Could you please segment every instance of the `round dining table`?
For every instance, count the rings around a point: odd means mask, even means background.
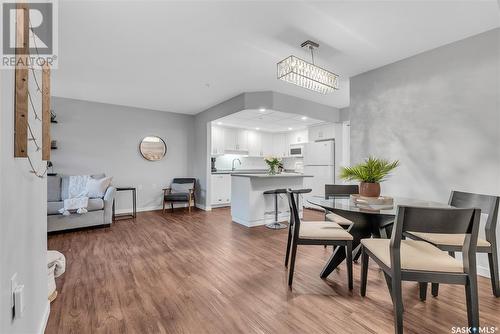
[[[447,204],[409,198],[397,197],[393,198],[393,203],[389,205],[367,205],[354,203],[352,199],[348,196],[333,195],[335,196],[313,196],[309,197],[308,202],[345,218],[353,222],[348,231],[353,237],[353,258],[356,259],[360,249],[360,243],[361,239],[373,237],[376,238],[388,238],[392,230],[392,225],[397,213],[397,209],[399,205],[424,207],[451,207]],[[335,247],[334,251],[321,273],[321,278],[325,278],[346,258],[345,247]]]

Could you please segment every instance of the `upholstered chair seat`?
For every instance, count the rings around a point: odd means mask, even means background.
[[[302,222],[302,224],[299,233],[299,238],[306,239],[331,240],[353,240],[352,234],[350,234],[339,225],[335,223],[327,222]]]
[[[353,222],[337,214],[333,213],[329,213],[325,215],[326,220],[329,221],[334,222],[340,225],[345,226],[349,226],[353,224]]]
[[[456,272],[463,273],[463,266],[462,262],[449,255],[445,252],[425,241],[409,240],[401,240],[401,270],[408,270],[426,271],[437,272]],[[390,239],[362,239],[361,242],[363,246],[384,263],[387,267],[391,268],[390,253]]]
[[[189,200],[190,194],[188,193],[174,193],[170,194],[166,194],[165,197],[164,195],[165,201],[172,202],[185,202]]]
[[[408,235],[412,235],[420,239],[431,243],[436,245],[461,247],[464,243],[465,238],[466,234],[449,234],[429,233],[411,232],[407,232]],[[477,247],[489,247],[492,245],[486,240],[478,238],[477,243]]]

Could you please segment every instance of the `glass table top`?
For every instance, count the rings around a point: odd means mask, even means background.
[[[430,201],[400,197],[394,197],[393,205],[371,205],[357,204],[352,201],[349,196],[312,196],[308,198],[308,202],[321,207],[332,211],[339,210],[364,213],[368,214],[389,215],[396,216],[398,205],[425,207],[447,208],[451,207],[448,204]]]

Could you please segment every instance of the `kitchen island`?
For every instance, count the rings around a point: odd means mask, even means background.
[[[274,212],[274,196],[270,195],[263,195],[264,191],[276,189],[300,189],[304,188],[304,178],[313,176],[296,173],[284,173],[275,175],[261,174],[241,174],[235,173],[231,175],[231,213],[233,222],[249,227],[264,225],[274,221],[274,214],[266,214],[266,212]],[[289,217],[289,208],[288,201],[285,194],[278,196],[278,206],[280,213],[278,217],[278,221],[288,221]],[[299,210],[302,215],[302,201]]]

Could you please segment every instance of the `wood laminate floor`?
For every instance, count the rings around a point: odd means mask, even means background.
[[[135,220],[124,220],[114,223],[111,228],[96,229],[52,235],[48,239],[49,249],[59,250],[66,255],[67,271],[57,282],[59,295],[51,305],[51,312],[46,331],[50,334],[63,333],[279,333],[393,333],[392,305],[382,274],[374,264],[370,269],[367,296],[362,299],[359,294],[360,264],[354,264],[354,289],[351,293],[347,288],[345,266],[334,272],[324,281],[318,276],[332,251],[321,246],[299,246],[293,290],[289,290],[286,281],[287,272],[283,265],[287,230],[273,231],[264,227],[248,228],[232,223],[229,209],[216,209],[211,212],[195,211],[190,214],[180,209],[174,213],[149,212],[139,213]],[[465,296],[463,287],[441,285],[439,298],[429,297],[426,302],[419,302],[417,283],[404,283],[403,290],[405,310],[404,317],[405,333],[452,333],[452,326],[466,326]],[[479,290],[481,325],[500,327],[500,299],[492,297],[489,279],[479,277]],[[305,215],[308,220],[321,220],[322,214],[307,209]]]

